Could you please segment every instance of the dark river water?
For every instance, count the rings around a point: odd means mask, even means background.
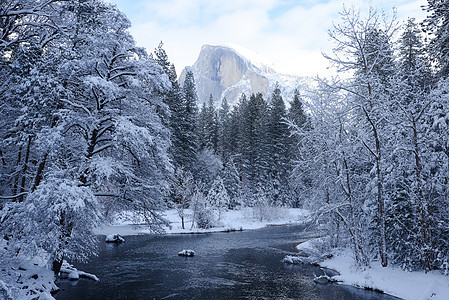
[[[295,254],[293,246],[304,239],[307,234],[301,226],[281,226],[240,232],[186,235],[145,235],[125,237],[125,243],[118,245],[106,244],[101,236],[99,256],[91,259],[87,264],[74,264],[78,269],[95,274],[101,279],[97,282],[81,278],[77,283],[63,280],[57,283],[61,291],[55,295],[56,299],[210,299],[386,299],[398,299],[373,292],[335,284],[320,285],[313,282],[314,274],[319,275],[323,273],[320,268],[307,265],[288,265],[281,262],[286,254]],[[181,257],[176,254],[183,249],[191,249],[195,251],[195,257]]]

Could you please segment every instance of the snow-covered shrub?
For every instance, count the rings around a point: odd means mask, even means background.
[[[253,214],[253,218],[259,221],[273,221],[278,219],[282,217],[282,212],[283,214],[282,208],[275,206],[269,204],[268,198],[263,191],[259,191],[255,196],[255,200],[252,208]]]
[[[198,210],[195,215],[195,221],[198,227],[202,229],[208,229],[214,227],[217,223],[217,218],[212,208],[208,207],[207,208],[204,204],[199,206]]]
[[[274,206],[264,203],[256,203],[256,205],[252,207],[253,214],[253,218],[260,221],[273,221],[278,220],[283,217],[284,209],[280,207]]]
[[[95,254],[97,240],[91,232],[101,221],[100,207],[96,198],[90,188],[79,186],[79,182],[73,180],[51,177],[41,184],[37,189],[26,197],[23,203],[18,203],[12,206],[9,217],[3,216],[8,232],[13,234],[14,239],[21,240],[20,246],[17,250],[26,255],[32,257],[42,249],[56,257],[62,257],[85,260],[89,255]]]
[[[192,228],[195,222],[197,227],[203,229],[207,229],[216,226],[218,223],[218,218],[210,205],[208,205],[204,196],[198,189],[194,194],[191,201],[191,207],[193,211],[193,215]]]

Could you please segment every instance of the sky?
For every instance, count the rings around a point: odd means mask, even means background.
[[[421,20],[427,15],[420,7],[427,4],[427,0],[350,0],[346,1],[338,0],[106,0],[117,5],[120,10],[125,13],[132,23],[131,32],[139,46],[145,47],[151,53],[162,40],[170,61],[174,63],[179,75],[183,68],[191,65],[196,61],[202,45],[236,45],[250,50],[265,58],[280,73],[308,76],[325,75],[329,73],[329,63],[322,57],[322,52],[331,53],[332,44],[328,37],[328,31],[333,25],[339,23],[339,13],[344,5],[349,8],[352,4],[363,13],[370,6],[383,11],[388,15],[392,15],[394,6],[397,13],[397,19],[401,21],[411,17]]]

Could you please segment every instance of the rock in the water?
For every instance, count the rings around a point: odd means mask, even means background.
[[[74,271],[70,272],[68,275],[68,279],[71,280],[77,280],[79,279],[79,275],[78,272]]]
[[[191,257],[195,255],[195,252],[192,250],[184,250],[186,249],[183,250],[177,254],[180,256],[186,256]]]
[[[333,278],[325,274],[314,278],[314,282],[320,284],[325,284],[335,282],[337,281]]]
[[[106,242],[116,243],[120,243],[124,242],[124,238],[120,235],[118,234],[115,234],[111,235],[107,235],[106,238]]]
[[[304,258],[297,256],[295,256],[287,255],[283,260],[284,263],[291,264],[299,264],[304,263]]]

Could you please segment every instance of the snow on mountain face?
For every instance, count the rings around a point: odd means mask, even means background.
[[[220,106],[222,98],[226,97],[230,105],[236,104],[241,94],[244,93],[249,96],[253,93],[262,93],[265,99],[268,99],[275,86],[276,82],[279,82],[284,100],[288,103],[293,97],[294,88],[300,88],[306,85],[307,78],[281,74],[276,73],[273,67],[263,58],[251,51],[238,46],[218,46],[204,45],[201,50],[197,61],[190,67],[186,67],[182,72],[179,79],[180,84],[183,85],[186,73],[189,69],[193,72],[196,84],[200,106],[208,101],[211,94],[216,107]]]

